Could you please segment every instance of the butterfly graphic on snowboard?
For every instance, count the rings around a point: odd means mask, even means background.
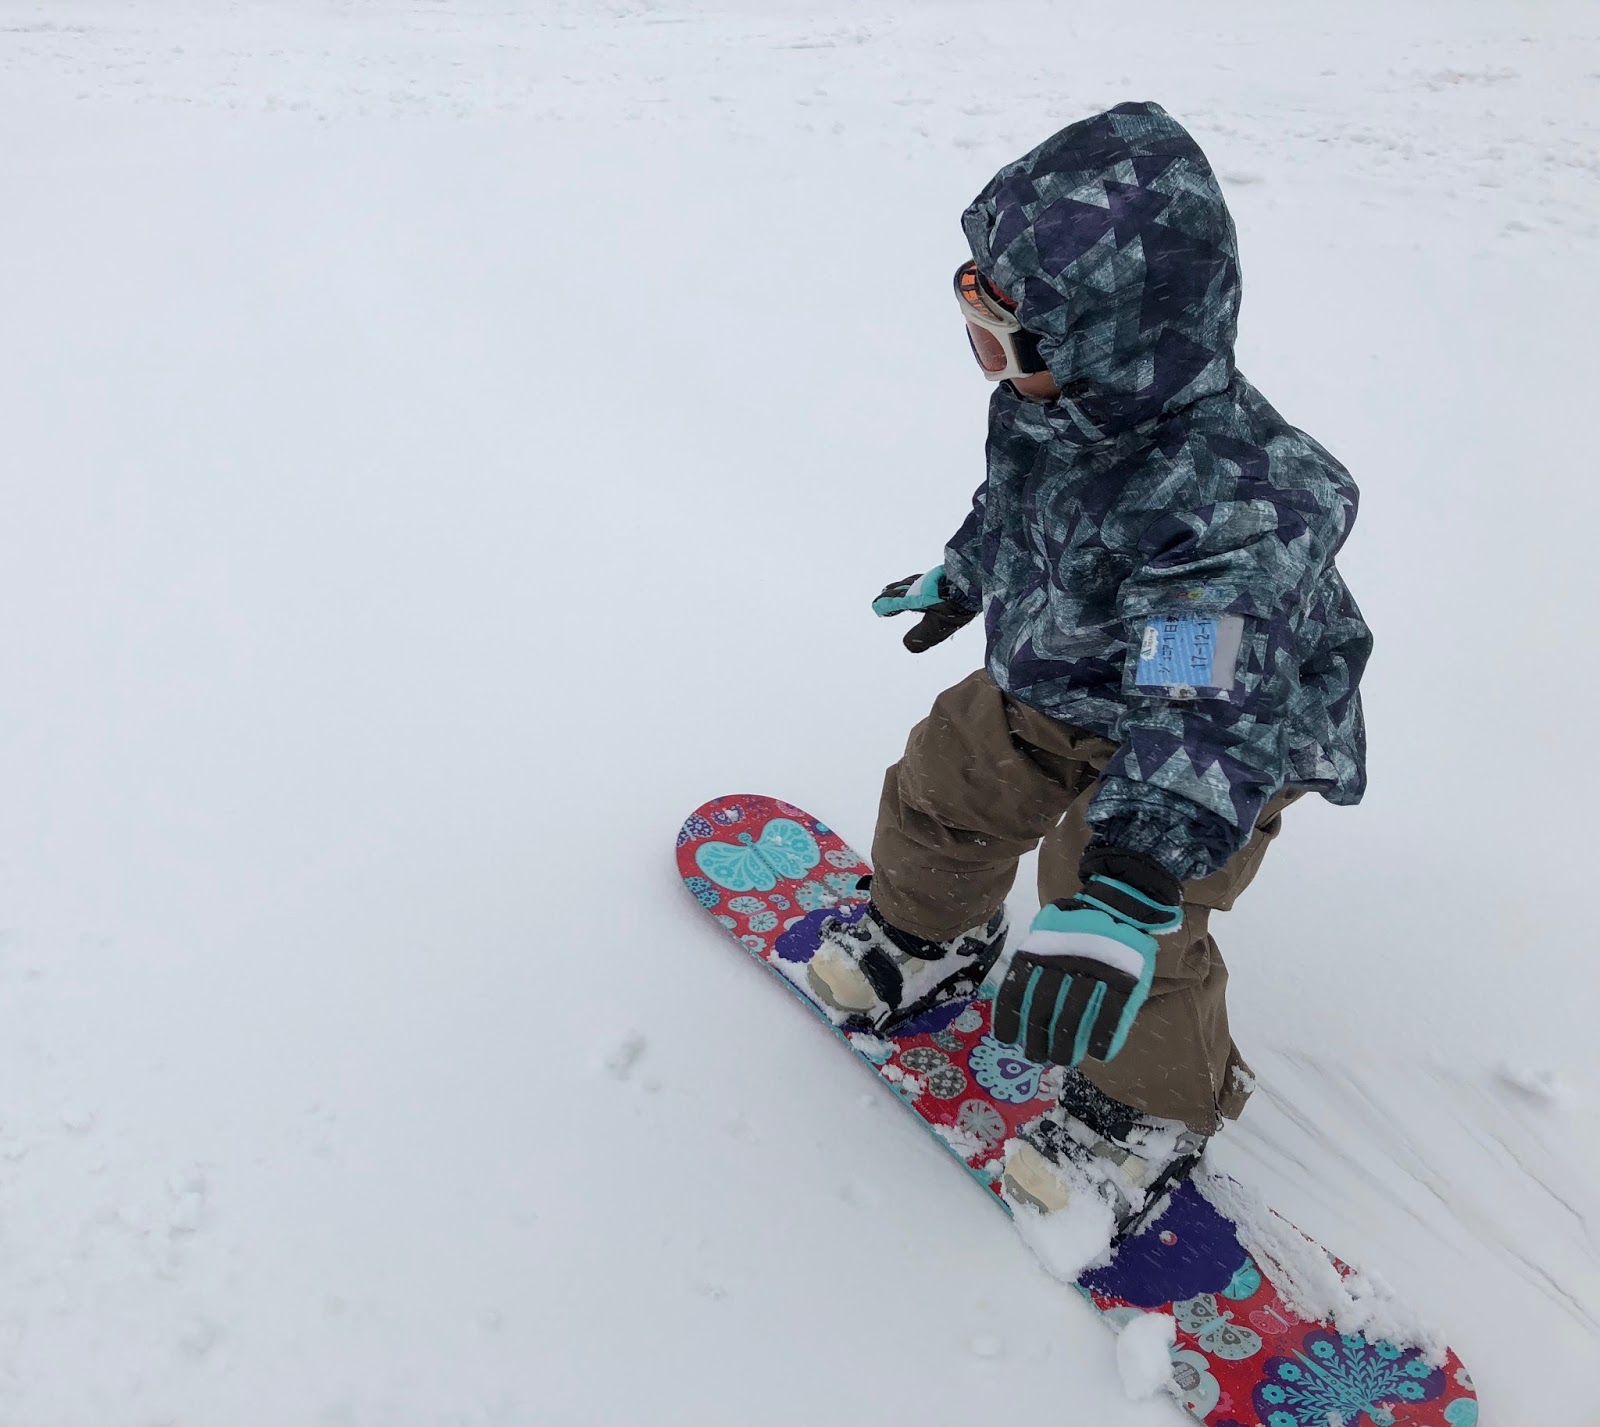
[[[704,843],[695,852],[695,863],[705,875],[719,886],[730,891],[771,890],[783,879],[801,878],[823,859],[817,841],[801,824],[789,818],[779,817],[767,822],[758,839],[740,832],[737,844],[715,841]]]
[[[1188,1300],[1173,1303],[1173,1312],[1179,1326],[1186,1332],[1195,1336],[1203,1348],[1214,1356],[1226,1360],[1235,1361],[1250,1358],[1262,1350],[1262,1339],[1258,1334],[1232,1321],[1231,1314],[1220,1310],[1216,1297],[1210,1294],[1203,1294]]]

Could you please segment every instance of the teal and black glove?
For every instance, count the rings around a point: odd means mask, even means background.
[[[940,565],[924,574],[910,576],[886,586],[872,604],[873,612],[883,618],[907,612],[919,612],[924,617],[903,637],[903,644],[911,653],[921,653],[948,638],[974,618],[978,611],[961,605],[953,599],[953,593]]]
[[[1093,847],[1085,855],[1082,867],[1083,890],[1074,897],[1043,906],[1017,951],[996,996],[993,1023],[995,1039],[1020,1047],[1026,1059],[1075,1067],[1087,1057],[1108,1062],[1121,1051],[1152,984],[1157,953],[1156,936],[1178,930],[1182,926],[1181,884],[1145,856]]]

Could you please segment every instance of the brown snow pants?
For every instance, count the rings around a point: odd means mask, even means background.
[[[979,671],[938,696],[927,719],[912,729],[904,756],[886,774],[873,850],[873,899],[889,923],[928,939],[944,940],[985,921],[1001,906],[1014,881],[1019,858],[1042,841],[1037,878],[1041,903],[1072,896],[1081,886],[1077,868],[1090,836],[1085,816],[1099,773],[1116,749],[1104,738],[1075,729],[1004,695],[987,673]],[[1182,1120],[1206,1135],[1240,1114],[1251,1090],[1251,1077],[1230,1036],[1225,1000],[1228,973],[1208,928],[1211,913],[1228,909],[1253,878],[1281,824],[1282,809],[1299,794],[1285,791],[1269,802],[1248,844],[1217,873],[1184,884],[1184,923],[1180,931],[1160,938],[1153,988],[1122,1051],[1113,1061],[1084,1061],[1081,1072],[1105,1093],[1146,1113]]]

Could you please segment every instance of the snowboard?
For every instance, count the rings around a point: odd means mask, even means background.
[[[1479,1413],[1470,1377],[1453,1351],[1424,1355],[1300,1315],[1241,1241],[1239,1225],[1219,1210],[1199,1182],[1234,1184],[1206,1169],[1182,1183],[1146,1225],[1119,1245],[1107,1265],[1083,1273],[1075,1287],[1115,1329],[1146,1312],[1170,1313],[1177,1324],[1172,1353],[1174,1395],[1190,1416],[1211,1427],[1474,1427]],[[812,995],[805,973],[825,917],[854,921],[866,913],[867,893],[857,885],[871,867],[828,826],[797,806],[763,795],[737,794],[708,801],[687,818],[677,838],[677,863],[682,880],[704,911],[827,1024],[905,1104],[999,1206],[1014,1214],[1001,1189],[1007,1142],[1054,1105],[1062,1072],[1030,1062],[991,1035],[992,987],[987,985],[969,1002],[947,1005],[881,1035],[851,1031]],[[1278,1220],[1324,1272],[1351,1273],[1343,1264]]]

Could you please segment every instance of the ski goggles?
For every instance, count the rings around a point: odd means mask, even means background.
[[[972,351],[985,377],[994,382],[1041,372],[1047,368],[1040,358],[1036,339],[1022,328],[1013,311],[1015,304],[1001,294],[979,274],[973,261],[968,260],[955,272],[954,287],[965,321]]]

